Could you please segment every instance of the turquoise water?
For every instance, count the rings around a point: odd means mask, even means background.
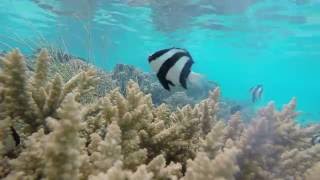
[[[14,47],[18,47],[25,53],[29,54],[39,47],[48,44],[64,49],[68,53],[84,58],[101,68],[110,70],[118,63],[132,64],[144,71],[151,71],[147,59],[148,55],[159,49],[174,46],[188,48],[195,60],[194,70],[204,75],[209,79],[217,82],[221,87],[223,97],[245,102],[250,101],[249,88],[259,83],[264,85],[263,99],[257,104],[256,108],[265,105],[273,99],[279,108],[293,97],[298,98],[298,110],[302,112],[300,122],[314,122],[320,119],[320,0],[190,0],[96,0],[1,0],[0,7],[0,50],[8,50]]]

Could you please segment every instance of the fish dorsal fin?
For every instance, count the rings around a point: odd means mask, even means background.
[[[168,49],[163,49],[154,53],[155,54],[150,55],[148,59],[149,63],[150,63],[166,53],[173,49],[174,48],[166,48]]]

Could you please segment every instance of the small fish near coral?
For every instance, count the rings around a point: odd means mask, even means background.
[[[203,76],[195,72],[191,71],[192,66],[194,63],[193,59],[190,53],[186,49],[178,48],[167,48],[169,49],[164,49],[157,51],[150,56],[149,55],[148,61],[152,68],[156,73],[157,77],[161,84],[166,90],[170,91],[170,88],[178,85],[187,90],[187,82],[192,86],[197,87],[201,87],[204,82]]]
[[[313,136],[311,140],[312,145],[320,144],[320,134],[317,134]]]
[[[13,138],[16,144],[16,146],[20,144],[20,136],[19,135],[13,127],[10,127],[10,128],[12,135]]]
[[[258,85],[251,88],[250,87],[250,91],[253,104],[254,103],[261,99],[262,94],[264,89],[263,90],[263,85],[259,84]]]

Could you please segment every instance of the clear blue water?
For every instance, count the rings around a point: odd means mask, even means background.
[[[188,48],[195,60],[194,71],[204,74],[209,79],[219,83],[224,97],[242,101],[249,101],[249,88],[259,83],[263,84],[265,89],[262,101],[257,104],[257,108],[272,100],[280,107],[294,97],[298,98],[298,108],[302,113],[300,117],[301,122],[315,122],[320,119],[320,0],[182,0],[56,0],[1,0],[0,7],[0,50],[7,50],[14,47],[18,47],[25,53],[29,54],[35,49],[44,44],[49,44],[59,47],[72,54],[87,59],[98,67],[110,70],[118,63],[132,64],[144,71],[151,71],[146,59],[149,54],[159,49],[174,46]]]

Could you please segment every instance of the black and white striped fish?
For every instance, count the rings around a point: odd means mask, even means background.
[[[260,84],[256,86],[251,88],[250,91],[252,99],[252,102],[256,102],[257,100],[261,99],[261,98],[263,91],[263,86]]]
[[[167,49],[163,49],[156,52],[149,56],[148,61],[152,68],[156,73],[159,80],[161,84],[166,90],[170,91],[170,86],[180,85],[187,90],[187,81],[192,84],[196,85],[200,84],[202,80],[202,76],[199,74],[191,71],[192,66],[194,63],[193,58],[187,50],[180,48],[169,48]]]

